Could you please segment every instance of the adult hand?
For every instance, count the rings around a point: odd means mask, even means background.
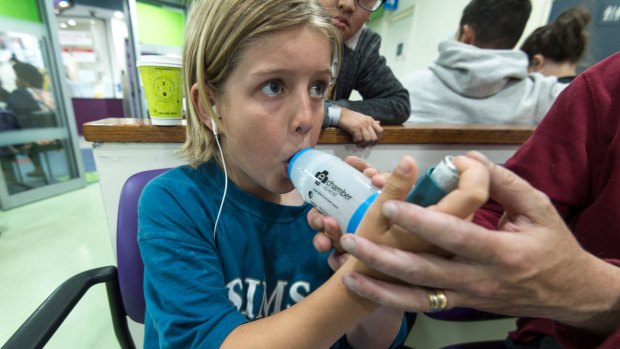
[[[506,315],[549,318],[600,334],[611,333],[620,323],[617,291],[620,287],[620,269],[584,251],[566,226],[546,195],[534,188],[510,171],[499,166],[489,164],[490,196],[504,207],[505,211],[496,231],[488,230],[476,224],[440,211],[458,212],[462,203],[447,195],[436,207],[426,209],[405,202],[391,201],[383,204],[383,212],[391,224],[401,227],[413,236],[426,240],[454,254],[452,259],[428,253],[414,253],[374,243],[361,237],[348,234],[341,238],[342,247],[369,266],[406,283],[390,283],[374,279],[359,273],[347,273],[342,280],[353,291],[378,303],[411,311],[429,311],[428,288],[443,289],[446,295],[449,307],[470,307]]]
[[[376,144],[379,140],[383,133],[383,129],[378,121],[369,116],[346,108],[342,108],[338,127],[350,134],[354,143],[360,147],[367,147]]]

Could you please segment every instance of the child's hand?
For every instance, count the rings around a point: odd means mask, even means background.
[[[383,134],[383,129],[380,125],[380,122],[376,120],[372,117],[361,113],[356,112],[346,108],[342,108],[341,116],[338,127],[350,134],[353,142],[359,147],[365,147],[373,145],[377,143]]]
[[[307,219],[310,226],[315,230],[320,231],[315,236],[313,242],[316,249],[320,252],[326,252],[335,247],[337,253],[340,254],[343,252],[339,244],[339,240],[342,233],[339,225],[336,219],[332,217],[323,215],[317,210],[313,208],[307,215]],[[345,158],[345,162],[356,169],[361,172],[366,176],[371,179],[372,184],[377,187],[382,188],[389,174],[380,172],[358,157],[354,156],[349,156]]]

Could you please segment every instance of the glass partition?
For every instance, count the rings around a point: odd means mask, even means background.
[[[59,80],[66,78],[56,63],[60,55],[52,50],[52,40],[45,24],[28,22],[3,17],[0,21],[0,79],[2,86],[0,93],[0,208],[5,209],[24,204],[83,186],[82,159],[78,157],[75,123],[67,116],[73,114],[64,99],[63,87],[67,82]],[[38,2],[44,10],[43,2]]]

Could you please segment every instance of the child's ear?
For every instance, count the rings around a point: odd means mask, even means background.
[[[191,101],[194,107],[194,109],[201,121],[211,130],[211,117],[210,112],[211,108],[208,108],[205,104],[203,100],[201,100],[198,86],[197,82],[191,86],[190,95]]]

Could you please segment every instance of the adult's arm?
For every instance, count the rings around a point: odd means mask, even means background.
[[[384,305],[403,308],[410,311],[426,310],[426,287],[446,290],[449,307],[470,307],[506,315],[550,318],[568,326],[599,336],[617,337],[617,329],[620,323],[620,268],[594,256],[583,250],[546,196],[513,173],[499,166],[491,166],[489,170],[491,178],[490,195],[505,208],[506,214],[500,222],[498,231],[488,230],[476,224],[439,212],[435,209],[426,209],[404,202],[391,201],[383,205],[383,212],[391,223],[402,227],[412,234],[455,254],[452,259],[430,254],[412,253],[374,244],[358,236],[347,235],[342,237],[340,243],[344,249],[370,266],[407,283],[403,285],[378,281],[358,273],[348,273],[343,280],[352,290]],[[451,205],[449,195],[439,205]]]

